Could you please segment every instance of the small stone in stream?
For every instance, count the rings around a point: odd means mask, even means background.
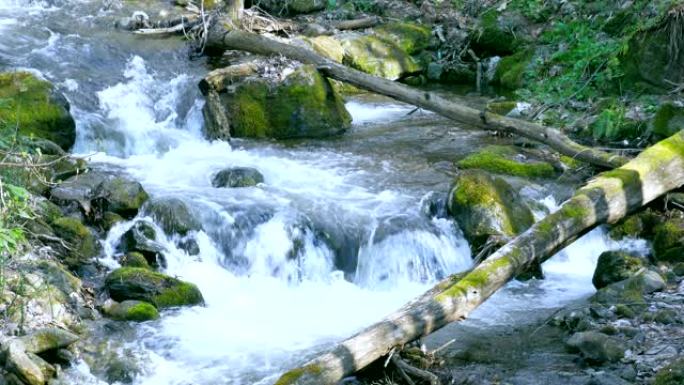
[[[212,186],[217,188],[226,187],[234,188],[235,187],[246,187],[255,186],[260,183],[264,182],[263,175],[257,170],[253,168],[243,167],[236,167],[223,170],[217,173],[212,180]]]
[[[602,364],[608,362],[616,362],[623,358],[626,348],[621,342],[603,333],[590,331],[586,332],[580,332],[576,333],[567,341],[567,345],[571,350],[579,352],[588,363],[593,364]]]

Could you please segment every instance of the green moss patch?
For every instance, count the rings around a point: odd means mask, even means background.
[[[159,308],[164,308],[202,304],[204,300],[200,291],[195,285],[145,268],[131,267],[123,267],[112,272],[106,279],[105,284],[111,297],[116,301],[135,300],[148,302]]]
[[[550,178],[555,176],[556,172],[554,168],[551,164],[543,162],[524,162],[516,160],[518,153],[515,148],[508,146],[501,146],[494,145],[486,147],[482,150],[463,159],[456,164],[461,168],[468,169],[480,169],[500,174],[516,176],[528,178]]]
[[[39,79],[27,72],[0,73],[0,100],[4,101],[0,110],[0,127],[13,133],[17,129],[19,134],[29,137],[47,139],[59,145],[62,149],[67,150],[73,146],[76,137],[74,120],[69,113],[69,106],[67,100],[55,93],[54,89],[50,83]]]
[[[351,117],[345,107],[342,99],[335,91],[328,80],[320,75],[314,66],[302,66],[286,78],[281,84],[272,84],[263,79],[251,79],[238,86],[233,95],[227,95],[224,101],[229,111],[232,125],[232,135],[238,137],[273,138],[279,139],[313,137],[325,137],[343,132],[351,125]]]
[[[517,235],[531,226],[534,222],[531,211],[518,194],[509,184],[502,179],[492,177],[485,172],[474,170],[469,170],[461,173],[455,181],[449,195],[448,206],[448,211],[457,221],[473,249],[477,250],[492,236],[507,238]]]

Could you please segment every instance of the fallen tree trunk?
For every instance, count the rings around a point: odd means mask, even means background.
[[[393,314],[339,344],[333,350],[318,357],[299,368],[286,372],[275,385],[331,385],[389,353],[392,348],[400,346],[429,334],[451,322],[461,320],[510,280],[532,263],[545,260],[580,235],[603,223],[614,223],[629,213],[643,206],[669,191],[684,185],[684,130],[647,149],[636,158],[620,168],[600,174],[579,190],[554,213],[539,221],[528,230],[501,248],[486,260],[465,275],[455,275],[444,280],[429,291]]]
[[[370,28],[378,25],[381,21],[379,17],[374,16],[357,19],[347,20],[338,21],[330,23],[330,27],[341,31],[344,30],[350,30]]]
[[[473,108],[447,100],[434,93],[418,90],[402,84],[366,74],[330,60],[308,49],[287,44],[256,34],[239,30],[227,30],[221,23],[215,22],[210,26],[206,44],[207,52],[222,52],[226,50],[241,50],[268,56],[281,55],[303,63],[316,65],[327,76],[337,80],[349,83],[357,87],[426,109],[458,122],[486,129],[513,133],[546,144],[560,153],[603,168],[616,168],[627,162],[629,158],[608,153],[576,143],[556,129],[517,119],[502,116]]]

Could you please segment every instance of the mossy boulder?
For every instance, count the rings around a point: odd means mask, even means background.
[[[479,151],[457,162],[458,167],[465,169],[479,169],[499,174],[517,176],[527,178],[550,178],[556,176],[556,171],[553,165],[545,162],[531,161],[523,152],[511,146],[490,145]]]
[[[70,269],[75,270],[81,267],[82,265],[91,263],[93,257],[98,256],[101,250],[101,246],[93,232],[78,219],[71,217],[63,217],[52,221],[52,227],[56,234],[62,238],[70,245],[71,249],[68,255],[64,257],[64,261]]]
[[[659,139],[668,137],[676,133],[684,128],[684,107],[678,106],[671,103],[664,103],[659,108],[650,123],[650,127],[654,135]]]
[[[463,231],[466,238],[474,249],[478,249],[485,244],[491,236],[508,239],[524,231],[534,223],[534,218],[528,206],[524,203],[519,195],[507,182],[500,178],[493,177],[483,171],[469,170],[461,173],[454,182],[449,194],[447,208],[450,215],[454,217]]]
[[[610,284],[624,280],[634,275],[645,266],[644,260],[626,251],[619,250],[617,251],[607,251],[602,253],[599,257],[597,265],[592,280],[595,287],[600,289]]]
[[[655,377],[654,385],[679,385],[684,384],[684,358],[679,358],[670,364],[666,366],[658,371]]]
[[[126,177],[121,176],[117,176],[106,180],[99,186],[99,195],[104,197],[107,201],[107,209],[112,212],[119,214],[127,218],[135,216],[144,203],[150,198],[140,183]]]
[[[341,40],[345,51],[343,63],[354,68],[372,75],[386,78],[391,80],[395,80],[425,71],[424,70],[428,63],[422,63],[414,59],[411,55],[426,47],[429,40],[429,29],[416,24],[404,23],[395,23],[376,29],[374,34],[366,35],[353,35]]]
[[[492,79],[492,83],[508,89],[515,90],[523,87],[525,78],[524,79],[525,72],[529,66],[534,56],[534,49],[526,49],[512,55],[502,58],[497,65],[494,75]]]
[[[59,94],[49,82],[42,80],[27,72],[12,72],[10,73],[0,73],[0,99],[3,103],[0,113],[0,130],[14,130],[15,124],[18,129],[18,133],[25,136],[50,140],[60,146],[63,150],[67,151],[73,146],[76,137],[75,122],[69,112],[69,104],[63,95]]]
[[[161,198],[150,201],[146,206],[144,211],[147,213],[159,224],[166,234],[176,234],[185,235],[189,232],[202,230],[202,226],[200,222],[184,201],[178,198]]]
[[[643,238],[652,241],[655,235],[655,231],[663,221],[663,217],[650,209],[646,209],[632,215],[628,216],[610,227],[609,236],[616,240],[620,240],[626,237],[635,238]]]
[[[212,139],[232,136],[237,137],[286,139],[291,138],[322,138],[342,133],[351,126],[351,117],[345,107],[344,102],[331,85],[330,81],[322,76],[314,66],[305,65],[298,68],[282,81],[260,77],[247,78],[228,92],[221,94],[221,103],[225,106],[230,124],[230,135],[226,135],[225,128],[209,124],[206,129],[207,135]],[[214,113],[210,110],[205,110],[210,116]]]
[[[104,214],[101,222],[100,225],[103,230],[108,231],[117,224],[122,222],[126,220],[120,215],[112,212],[107,211]]]
[[[113,271],[106,278],[105,285],[112,299],[117,301],[136,300],[147,302],[160,309],[181,306],[199,305],[204,302],[201,292],[195,285],[160,273],[154,272],[144,268],[124,267]]]
[[[427,26],[415,23],[405,22],[392,22],[379,26],[374,29],[374,35],[383,40],[393,42],[406,53],[410,55],[416,54],[428,48],[430,42],[431,28]]]
[[[684,219],[680,218],[673,218],[659,225],[655,229],[655,235],[653,243],[654,249],[654,258],[659,262],[666,262],[673,263],[684,262]]]
[[[151,269],[151,267],[143,254],[138,252],[129,252],[120,257],[119,263],[124,267],[135,267],[142,268]]]
[[[513,54],[526,44],[529,40],[527,36],[528,23],[525,18],[518,14],[513,12],[506,12],[502,13],[493,9],[485,12],[479,19],[479,25],[474,29],[470,36],[472,48],[478,53],[480,57],[495,56],[504,56]]]
[[[344,56],[344,49],[340,41],[334,37],[322,35],[314,37],[304,38],[304,41],[310,45],[315,52],[336,62],[342,63]]]
[[[651,271],[646,271],[621,281],[610,284],[598,290],[590,299],[591,303],[602,305],[608,307],[620,305],[633,311],[638,313],[643,311],[648,307],[643,295],[648,294],[664,289],[666,285],[664,280],[658,273]]]
[[[145,202],[150,198],[140,183],[124,175],[117,175],[101,171],[91,171],[84,174],[71,177],[50,191],[50,199],[61,206],[66,207],[71,207],[75,210],[88,211],[89,216],[101,218],[108,211],[119,215],[125,218],[133,218]]]
[[[670,36],[667,28],[653,28],[655,29],[640,32],[634,35],[629,43],[628,49],[620,60],[625,74],[622,83],[624,87],[633,88],[639,88],[658,93],[671,90],[675,84],[684,82],[684,50],[670,50]],[[671,53],[677,53],[677,57],[670,57]]]
[[[264,177],[259,171],[253,168],[243,167],[235,167],[219,171],[212,179],[212,186],[219,188],[228,187],[226,188],[247,187],[255,186],[258,184],[264,182]]]
[[[104,314],[115,320],[141,322],[158,319],[159,317],[159,313],[156,307],[149,303],[136,300],[126,300],[119,303],[113,302],[106,304],[103,308]]]
[[[163,267],[165,263],[164,253],[166,250],[164,246],[156,241],[157,234],[155,229],[149,223],[142,221],[138,221],[127,231],[123,235],[120,241],[119,250],[125,253],[129,253],[133,252],[140,253],[147,261],[151,266],[158,267]]]

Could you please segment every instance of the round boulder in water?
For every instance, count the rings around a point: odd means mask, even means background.
[[[124,267],[113,271],[106,279],[105,285],[112,299],[117,301],[136,300],[150,303],[160,309],[164,308],[203,304],[203,297],[196,285],[156,272],[143,268]]]
[[[236,168],[231,168],[220,171],[212,178],[212,186],[218,188],[227,187],[231,188],[240,187],[246,187],[255,186],[260,183],[264,183],[264,177],[259,171],[253,168],[243,167],[234,167]]]
[[[506,239],[513,237],[529,228],[534,222],[533,215],[518,193],[504,179],[492,177],[487,173],[476,170],[468,170],[463,172],[456,178],[449,194],[447,211],[455,218],[474,250],[481,248],[490,237],[500,237]]]
[[[597,266],[593,276],[592,282],[598,290],[612,283],[621,281],[635,275],[639,270],[643,268],[645,264],[642,259],[628,252],[619,250],[617,251],[606,251],[599,256]]]
[[[200,222],[195,217],[185,202],[178,198],[162,198],[150,201],[147,206],[145,211],[149,213],[162,228],[166,234],[176,234],[185,235],[191,231],[199,231],[202,227]]]

